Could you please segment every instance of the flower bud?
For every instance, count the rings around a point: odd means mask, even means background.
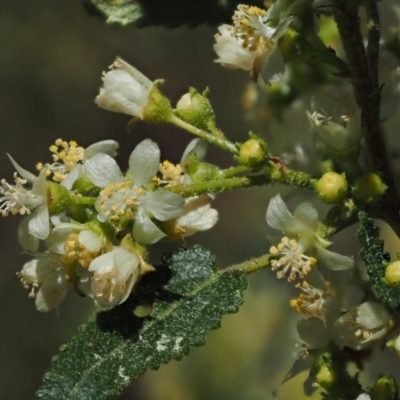
[[[47,182],[48,188],[48,207],[50,215],[55,215],[59,214],[65,210],[71,203],[71,196],[69,191],[63,186],[54,182]]]
[[[118,57],[111,67],[111,70],[104,74],[103,79],[103,85],[98,96],[96,97],[95,102],[102,108],[109,111],[124,113],[147,121],[153,123],[160,123],[168,120],[172,112],[170,104],[167,98],[158,90],[157,86],[161,81],[153,82],[129,64]]]
[[[378,174],[374,173],[368,173],[357,179],[353,188],[352,191],[355,197],[361,201],[370,202],[378,198],[384,194],[387,188],[387,187]]]
[[[329,365],[325,363],[320,368],[316,375],[316,379],[318,384],[325,388],[332,386],[335,382],[335,374],[333,370]]]
[[[184,94],[178,102],[175,113],[179,118],[201,129],[212,131],[212,132],[217,130],[215,122],[215,115],[210,102],[207,97],[208,93],[207,88],[201,95],[194,88],[190,88],[189,93]]]
[[[396,288],[400,288],[400,261],[396,261],[391,263],[386,267],[385,272],[385,279],[384,277],[385,283],[386,283],[390,286]]]
[[[315,190],[319,196],[324,202],[331,203],[336,203],[342,200],[346,196],[348,189],[348,184],[346,179],[345,174],[339,174],[335,172],[327,172],[317,181],[314,187]]]
[[[371,398],[375,400],[390,400],[398,397],[398,391],[396,383],[392,377],[383,376],[376,381],[373,386],[370,392]]]
[[[239,155],[239,161],[244,165],[254,168],[264,165],[268,157],[268,147],[266,143],[261,139],[256,137],[252,137],[240,146]]]

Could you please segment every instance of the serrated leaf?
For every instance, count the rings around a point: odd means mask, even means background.
[[[107,23],[118,23],[122,25],[129,23],[133,23],[137,26],[160,25],[167,27],[175,27],[185,25],[194,27],[200,24],[217,25],[223,23],[231,23],[232,16],[238,4],[243,2],[239,0],[161,0],[84,0],[84,4],[91,13],[100,15],[106,19]],[[263,6],[263,0],[248,0],[245,4]]]
[[[385,273],[385,269],[384,262],[390,261],[390,257],[388,253],[384,252],[384,243],[379,236],[379,228],[374,225],[372,219],[368,217],[366,213],[362,211],[359,214],[360,226],[357,232],[357,235],[361,246],[360,255],[365,264],[373,286],[379,298],[391,314],[396,317],[397,321],[400,322],[400,290],[392,288],[386,284],[383,280]]]
[[[141,7],[136,1],[130,0],[84,0],[84,3],[89,13],[100,16],[105,19],[106,23],[113,24],[118,24],[124,26],[135,23],[142,17]]]
[[[45,374],[44,384],[37,394],[37,398],[72,400],[107,399],[117,395],[134,379],[143,374],[148,369],[158,369],[160,365],[188,354],[192,346],[205,345],[207,332],[220,327],[222,315],[236,312],[243,301],[241,292],[248,285],[243,272],[232,270],[217,271],[215,260],[211,253],[197,245],[189,250],[182,250],[172,255],[167,266],[158,267],[155,273],[145,275],[139,283],[136,292],[126,302],[110,311],[99,313],[96,319],[81,328],[79,334],[67,345],[62,348],[62,352],[54,358],[50,371]],[[140,304],[152,304],[154,311],[150,317],[138,318],[133,314],[133,310]]]

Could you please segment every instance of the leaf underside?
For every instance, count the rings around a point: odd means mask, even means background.
[[[147,369],[158,369],[162,363],[167,363],[173,359],[180,359],[190,351],[191,347],[204,345],[206,341],[205,336],[207,332],[220,327],[222,315],[236,312],[243,301],[242,292],[247,286],[245,274],[239,271],[217,271],[214,257],[206,250],[198,245],[188,250],[181,250],[170,257],[166,264],[157,268],[156,272],[144,276],[138,284],[136,291],[126,302],[110,311],[100,312],[95,319],[80,328],[80,332],[69,344],[62,347],[59,355],[54,357],[51,369],[45,374],[44,384],[37,393],[38,399],[106,399],[117,396],[134,379],[144,374]],[[139,318],[132,312],[136,307],[143,304],[152,305],[153,311],[150,316]]]
[[[192,27],[202,24],[206,24],[214,26],[223,23],[231,23],[232,16],[238,4],[243,2],[239,0],[136,0],[83,0],[88,11],[92,14],[99,15],[105,19],[107,23],[114,23],[122,25],[134,24],[137,26],[160,25],[170,28],[185,25]],[[263,0],[250,0],[245,3],[251,5],[256,5],[263,7]]]
[[[384,243],[379,236],[379,228],[374,225],[372,219],[368,217],[366,213],[362,211],[359,214],[360,226],[357,232],[357,235],[361,246],[360,255],[366,266],[366,269],[370,277],[373,287],[381,301],[392,315],[400,322],[400,289],[396,289],[389,286],[383,281],[385,274],[385,267],[384,262],[390,261],[390,257],[388,253],[384,252]]]

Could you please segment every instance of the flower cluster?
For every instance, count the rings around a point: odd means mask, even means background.
[[[218,219],[218,212],[211,207],[211,197],[204,195],[185,199],[167,189],[189,183],[191,179],[184,171],[190,157],[201,158],[205,153],[204,145],[197,139],[189,145],[180,165],[175,166],[168,161],[160,162],[160,149],[156,143],[147,139],[138,144],[130,155],[128,172],[123,173],[114,159],[119,144],[111,140],[96,143],[85,149],[73,141],[67,142],[59,139],[50,147],[53,163],[38,163],[39,176],[35,176],[21,167],[9,156],[16,170],[14,177],[15,185],[2,180],[0,190],[0,211],[2,215],[17,214],[26,215],[19,226],[18,237],[23,249],[33,253],[33,258],[24,265],[18,275],[24,287],[31,288],[29,297],[35,298],[36,308],[40,311],[50,311],[58,306],[71,286],[79,293],[92,298],[96,305],[103,309],[109,309],[125,301],[142,275],[155,270],[146,261],[147,251],[145,246],[153,244],[166,237],[183,241],[185,237],[213,227]],[[41,240],[45,246],[40,248]]]
[[[312,363],[318,364],[316,349],[325,350],[332,342],[340,349],[345,347],[357,350],[366,349],[383,340],[394,327],[393,321],[383,305],[372,301],[363,301],[365,297],[364,291],[351,281],[351,268],[354,264],[352,259],[326,249],[332,244],[321,237],[318,229],[319,225],[317,211],[310,203],[299,204],[292,215],[279,195],[271,199],[266,216],[268,225],[285,233],[279,244],[270,248],[271,269],[277,272],[278,279],[287,276],[289,282],[297,281],[296,287],[301,291],[299,298],[291,300],[293,310],[309,317],[298,321],[297,329],[300,337],[304,343],[301,351],[297,353],[297,359],[288,374],[286,380],[311,367]],[[309,378],[313,384],[305,391],[310,395],[320,383],[316,366]]]
[[[233,16],[233,25],[222,24],[218,29],[219,33],[215,37],[216,42],[214,46],[215,51],[219,57],[216,62],[220,63],[227,68],[250,70],[255,77],[261,70],[262,64],[271,53],[274,46],[273,36],[276,29],[267,25],[268,15],[266,11],[254,6],[249,6],[240,4]]]

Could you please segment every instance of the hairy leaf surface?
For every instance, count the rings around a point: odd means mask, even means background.
[[[360,226],[357,232],[357,235],[361,245],[360,254],[365,264],[373,286],[379,297],[390,313],[395,316],[398,322],[400,322],[400,289],[395,289],[387,285],[383,279],[385,275],[385,267],[384,262],[390,261],[390,257],[389,254],[384,252],[384,243],[379,236],[379,228],[373,225],[373,220],[364,212],[359,213]]]
[[[79,334],[54,358],[50,371],[46,373],[44,386],[36,393],[39,399],[105,399],[115,396],[134,379],[142,374],[148,369],[158,369],[160,365],[188,354],[192,346],[205,345],[205,336],[208,331],[220,327],[222,315],[236,312],[243,301],[241,292],[247,285],[245,274],[239,271],[229,270],[217,271],[215,260],[212,254],[198,245],[188,250],[183,250],[171,255],[165,265],[158,267],[156,272],[144,276],[137,286],[136,292],[126,302],[110,311],[99,313],[96,319],[81,327]],[[139,318],[133,312],[137,305],[152,305],[153,311],[150,316]]]

